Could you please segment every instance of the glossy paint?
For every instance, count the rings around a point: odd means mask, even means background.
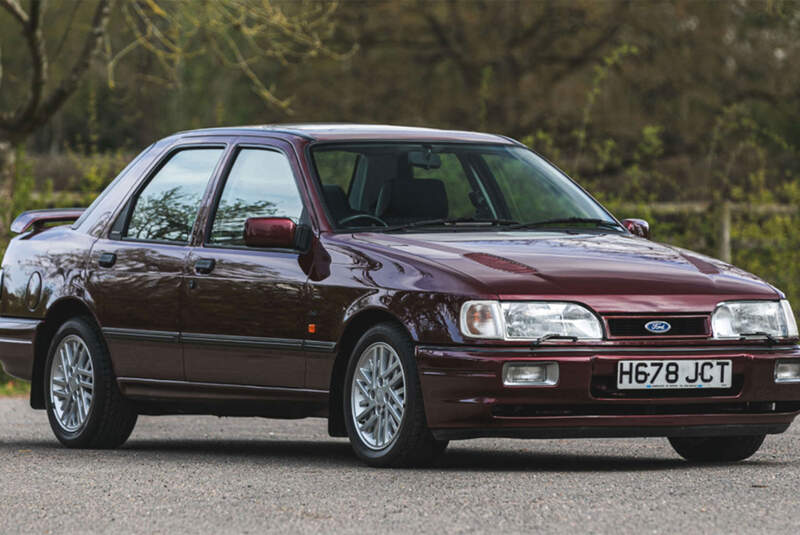
[[[286,218],[279,218],[264,217],[260,218],[248,218],[245,224],[244,235],[245,242],[248,247],[261,248],[290,248],[294,245],[296,227],[295,223],[290,219]]]
[[[555,340],[532,349],[530,343],[467,339],[458,330],[460,304],[471,299],[547,299],[581,302],[602,318],[631,315],[656,321],[667,315],[709,316],[720,301],[742,299],[781,299],[783,294],[757,277],[715,259],[644,239],[640,221],[627,233],[597,230],[380,233],[334,233],[323,207],[308,150],[313,144],[350,140],[399,140],[515,144],[513,140],[489,134],[361,125],[285,125],[274,127],[211,129],[181,133],[153,144],[131,164],[93,207],[73,225],[44,229],[35,226],[12,240],[4,259],[0,308],[0,360],[12,375],[35,379],[55,323],[66,311],[90,315],[102,330],[121,389],[147,413],[197,412],[295,417],[332,414],[341,409],[337,382],[355,339],[370,325],[387,320],[401,324],[415,343],[429,426],[467,436],[510,429],[604,427],[633,429],[646,427],[695,426],[782,425],[795,418],[800,384],[775,385],[770,373],[776,359],[800,359],[800,350],[792,343],[775,348],[755,339],[732,343],[701,337],[608,338],[590,346]],[[206,242],[216,199],[238,148],[256,146],[280,151],[288,157],[307,211],[302,224],[311,228],[310,246],[299,251],[286,246],[290,225],[279,223],[280,239],[254,247],[215,247]],[[224,146],[223,160],[211,178],[189,241],[183,245],[137,242],[118,238],[113,228],[129,200],[174,150],[197,146]],[[741,379],[737,392],[720,396],[704,393],[678,398],[606,398],[601,384],[619,358],[690,358],[699,352],[706,358],[731,358]],[[503,363],[512,360],[556,360],[561,366],[561,382],[554,388],[503,388],[498,375]],[[721,415],[701,408],[711,402],[737,407],[742,403],[779,403],[774,408]],[[543,404],[579,415],[510,417],[502,411],[526,411]],[[636,406],[635,414],[591,414],[591,407]],[[32,308],[27,293],[34,272],[41,277],[41,296]],[[658,407],[686,405],[686,413],[658,414]],[[656,407],[646,415],[641,407]]]
[[[84,210],[80,208],[74,209],[49,209],[28,211],[21,214],[13,221],[10,227],[11,232],[16,233],[23,233],[34,227],[42,227],[44,224],[71,221],[75,221],[81,216]]]

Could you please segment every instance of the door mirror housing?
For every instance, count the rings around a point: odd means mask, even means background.
[[[623,226],[630,232],[635,235],[648,239],[650,238],[650,228],[649,224],[646,220],[633,218],[629,218],[622,221]]]
[[[296,225],[290,218],[264,217],[248,218],[245,223],[244,234],[245,243],[247,247],[268,248],[295,248]]]

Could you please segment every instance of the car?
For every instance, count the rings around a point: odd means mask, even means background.
[[[23,213],[11,224],[14,233],[1,265],[0,358],[7,373],[31,382],[30,405],[45,410],[56,439],[69,448],[114,448],[128,440],[139,415],[202,414],[280,418],[324,417],[332,437],[348,437],[357,456],[371,466],[415,466],[432,462],[452,440],[472,438],[667,437],[678,454],[691,461],[733,462],[754,455],[767,435],[785,432],[800,410],[800,353],[796,320],[785,294],[759,278],[721,261],[649,239],[649,224],[639,219],[618,220],[583,189],[536,152],[508,137],[481,133],[380,125],[299,124],[193,130],[161,139],[138,155],[87,209],[36,210]]]

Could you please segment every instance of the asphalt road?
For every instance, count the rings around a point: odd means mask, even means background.
[[[77,451],[62,449],[52,436],[44,412],[31,410],[23,399],[0,399],[0,533],[267,533],[383,533],[545,532],[560,533],[800,533],[800,427],[796,424],[784,435],[769,437],[759,453],[748,461],[730,466],[691,466],[676,457],[664,439],[514,441],[493,439],[454,442],[436,467],[423,470],[377,470],[364,467],[354,458],[346,441],[327,437],[324,419],[289,421],[203,417],[142,417],[128,443],[117,451]]]

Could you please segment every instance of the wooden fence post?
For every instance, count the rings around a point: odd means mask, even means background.
[[[731,203],[728,201],[724,201],[721,206],[720,213],[719,258],[728,263],[732,262],[731,243]]]

